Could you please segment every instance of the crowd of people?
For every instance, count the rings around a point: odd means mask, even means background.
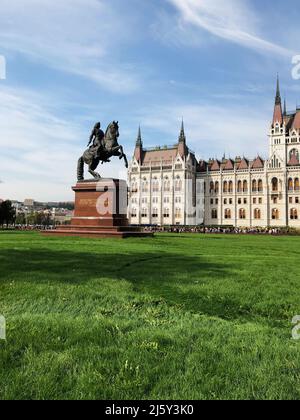
[[[300,232],[295,231],[294,229],[284,228],[246,228],[224,227],[202,227],[180,226],[161,227],[155,226],[148,226],[144,228],[147,232],[162,233],[176,233],[180,234],[187,233],[210,234],[228,234],[269,235],[291,235],[300,234]]]

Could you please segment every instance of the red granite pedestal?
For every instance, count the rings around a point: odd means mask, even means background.
[[[71,221],[71,225],[60,227],[54,230],[49,230],[42,233],[51,236],[78,236],[94,238],[104,238],[111,237],[122,238],[151,236],[151,234],[144,232],[141,228],[129,227],[127,216],[127,182],[116,179],[102,179],[99,181],[85,181],[79,182],[72,188],[75,193],[75,209],[74,216]]]

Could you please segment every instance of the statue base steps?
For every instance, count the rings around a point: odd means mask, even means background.
[[[43,232],[43,235],[52,236],[78,236],[92,238],[114,238],[143,237],[153,236],[153,234],[144,232],[141,228],[129,227],[127,216],[127,203],[128,197],[127,182],[116,179],[102,179],[98,181],[85,181],[79,182],[72,188],[75,193],[75,208],[74,215],[71,221],[71,225],[60,227],[56,229]]]

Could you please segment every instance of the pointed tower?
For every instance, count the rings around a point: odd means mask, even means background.
[[[184,125],[184,121],[182,119],[182,123],[179,137],[178,148],[178,152],[182,158],[183,157],[187,155],[187,153],[186,138]]]
[[[138,132],[135,149],[134,156],[136,160],[140,163],[142,162],[143,146],[141,130],[141,127],[139,126]]]
[[[277,77],[277,87],[276,92],[275,103],[273,119],[273,127],[277,124],[279,123],[281,125],[283,124],[283,120],[282,103],[280,90],[280,86],[279,77]]]

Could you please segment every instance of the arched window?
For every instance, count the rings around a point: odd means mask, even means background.
[[[147,193],[148,191],[148,184],[149,186],[147,179],[145,178],[143,178],[142,185],[142,191],[143,193]]]
[[[210,184],[210,193],[213,193],[215,190],[215,185],[213,181],[211,181]]]
[[[299,164],[299,151],[296,149],[292,149],[289,154],[289,158],[290,160],[294,157],[295,157]]]
[[[263,192],[263,182],[264,181],[260,180],[258,182],[258,192]]]
[[[297,209],[291,209],[290,212],[290,219],[293,220],[297,220],[298,218],[298,213]]]
[[[228,191],[229,193],[233,193],[233,182],[231,181],[229,181],[228,187]]]
[[[175,186],[175,191],[178,192],[182,191],[182,182],[179,176],[176,177]]]
[[[252,182],[252,192],[255,192],[253,193],[257,192],[257,182],[258,181],[254,180]]]
[[[242,219],[246,219],[246,210],[244,209],[240,209],[239,212],[239,218]]]
[[[164,182],[164,191],[166,192],[170,192],[171,186],[171,185],[170,181],[168,177],[165,177]]]
[[[159,181],[156,177],[152,180],[152,184],[153,192],[159,192]]]
[[[246,193],[248,192],[248,182],[245,180],[243,183],[243,192]]]
[[[279,185],[278,180],[277,178],[273,178],[272,181],[272,192],[278,192],[279,190]]]
[[[226,193],[228,192],[228,185],[227,181],[224,181],[223,186],[223,192]]]
[[[231,219],[231,210],[229,209],[225,209],[225,214],[224,215],[225,219]]]
[[[288,189],[289,191],[293,191],[294,189],[294,183],[292,178],[289,178],[288,183]]]
[[[131,212],[131,216],[132,218],[136,218],[137,216],[137,209],[135,208],[133,208]]]
[[[217,219],[218,217],[218,213],[217,209],[212,209],[212,219]]]
[[[272,220],[279,220],[279,215],[280,217],[279,210],[277,209],[273,209],[272,212]]]
[[[240,193],[242,192],[242,181],[238,181],[237,188],[237,192]]]
[[[254,219],[259,220],[261,219],[261,210],[259,209],[255,209],[254,212]]]
[[[215,193],[218,194],[219,194],[219,184],[218,180],[215,184]]]
[[[300,185],[299,178],[295,178],[294,185],[294,187],[295,191],[299,191],[300,189]]]

